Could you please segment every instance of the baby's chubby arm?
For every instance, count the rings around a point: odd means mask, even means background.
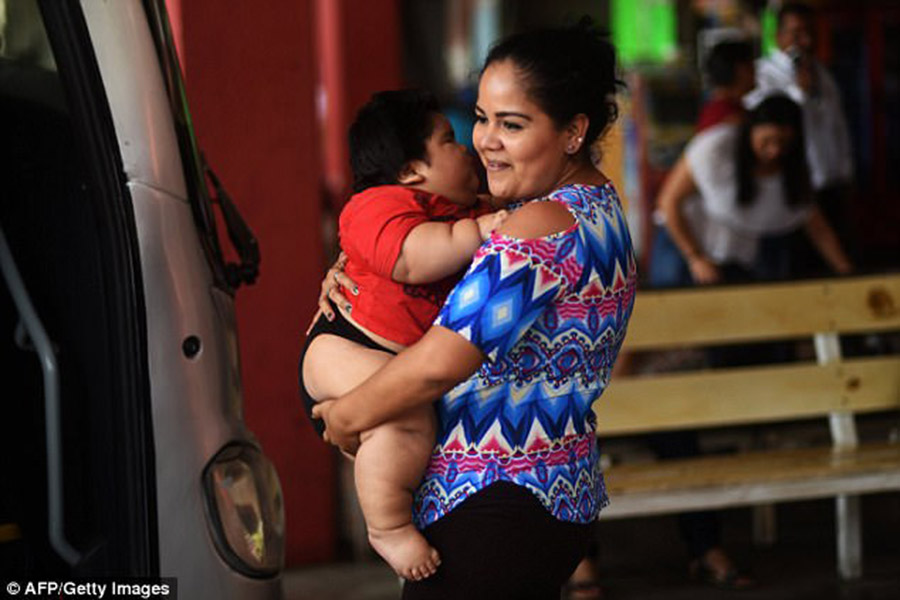
[[[398,258],[392,272],[392,277],[395,281],[413,284],[421,284],[435,282],[458,272],[470,263],[476,250],[507,217],[509,213],[503,209],[474,219],[468,218],[452,222],[427,222],[414,227],[405,238]]]

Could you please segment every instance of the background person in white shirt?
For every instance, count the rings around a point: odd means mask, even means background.
[[[664,183],[658,202],[671,238],[684,257],[695,284],[757,280],[771,277],[761,254],[765,238],[780,237],[793,231],[802,230],[832,269],[839,274],[849,273],[853,268],[832,229],[809,197],[809,181],[803,150],[804,129],[799,107],[784,95],[768,97],[749,113],[740,125],[725,123],[709,129],[694,137]]]
[[[834,233],[812,199],[803,139],[803,119],[800,107],[784,95],[769,96],[737,123],[721,123],[694,136],[669,174],[657,200],[669,236],[688,266],[685,276],[698,285],[721,283],[744,283],[790,276],[785,266],[791,249],[782,241],[799,231],[810,239],[817,250],[836,273],[845,274],[853,270]],[[706,582],[725,589],[748,589],[756,582],[735,568],[722,546],[717,513],[709,511],[679,515],[679,524],[693,558],[690,567],[692,573]],[[709,348],[705,360],[713,367],[731,367],[784,360],[791,350],[782,346],[736,346]],[[647,440],[661,458],[685,458],[702,454],[696,430],[660,433]],[[660,284],[675,275],[656,271],[651,258],[650,281]]]
[[[745,97],[745,105],[751,109],[773,93],[786,94],[802,107],[806,139],[805,146],[814,198],[846,249],[853,246],[847,207],[854,170],[850,136],[843,111],[839,89],[830,73],[813,55],[815,39],[813,23],[814,13],[812,7],[796,2],[786,2],[779,11],[776,38],[777,50],[757,63],[757,87]],[[815,260],[808,245],[798,247],[799,275],[806,275],[812,270],[821,270],[821,263]]]
[[[791,249],[782,242],[796,231],[807,235],[834,271],[846,274],[853,269],[831,228],[811,199],[810,181],[803,142],[803,116],[799,105],[782,94],[767,98],[738,122],[722,122],[695,135],[665,180],[657,201],[666,236],[659,235],[651,257],[648,282],[652,287],[664,287],[721,283],[739,283],[784,278],[790,275],[784,267]],[[746,589],[754,586],[754,580],[737,569],[723,547],[718,516],[713,510],[679,514],[678,525],[691,557],[690,573],[711,584],[726,589]],[[657,456],[666,460],[701,455],[697,431],[684,430],[650,436],[646,440]],[[735,347],[710,349],[705,360],[713,367],[736,366],[781,359],[782,348]]]

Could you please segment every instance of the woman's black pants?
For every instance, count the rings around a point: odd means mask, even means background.
[[[420,582],[406,582],[403,592],[403,600],[506,600],[558,600],[561,588],[586,552],[591,536],[596,534],[592,524],[577,524],[558,520],[524,487],[506,482],[496,482],[476,493],[423,531],[424,536],[440,553],[442,562],[436,574]]]

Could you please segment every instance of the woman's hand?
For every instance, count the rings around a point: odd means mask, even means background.
[[[711,284],[721,281],[721,274],[717,266],[704,256],[695,256],[688,259],[688,264],[692,277],[697,284]]]
[[[703,255],[702,250],[682,213],[682,208],[687,199],[698,190],[686,156],[684,153],[670,171],[664,182],[658,198],[659,207],[664,216],[666,229],[687,263],[693,280],[698,284],[710,284],[721,280],[719,269]]]
[[[349,455],[355,455],[360,445],[359,432],[352,432],[346,426],[346,422],[340,417],[340,403],[334,400],[326,400],[315,405],[312,410],[313,417],[323,419],[326,428],[322,438],[327,442],[336,446]]]
[[[818,207],[814,207],[807,222],[804,227],[805,232],[819,253],[838,275],[848,275],[854,272],[854,266],[842,247],[836,233]]]
[[[348,260],[346,254],[342,251],[333,265],[327,272],[321,284],[321,289],[318,301],[318,309],[306,331],[306,335],[310,332],[320,315],[324,314],[330,322],[336,317],[329,303],[329,298],[335,305],[344,307],[349,313],[351,306],[347,299],[341,292],[341,288],[350,289],[356,296],[359,292],[358,287],[354,281],[344,274],[343,270]]]

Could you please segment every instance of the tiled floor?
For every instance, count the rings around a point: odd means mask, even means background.
[[[852,583],[843,583],[836,577],[833,501],[817,501],[781,505],[777,508],[779,536],[775,545],[768,548],[755,548],[750,539],[751,512],[746,508],[722,512],[723,539],[737,561],[758,579],[759,586],[751,591],[737,593],[718,590],[689,581],[686,575],[686,555],[678,536],[675,517],[659,517],[599,523],[600,564],[604,574],[605,600],[712,600],[716,599],[771,600],[900,600],[900,493],[864,497],[864,578]],[[398,598],[400,587],[397,578],[378,561],[359,564],[337,564],[292,570],[285,577],[285,600],[385,600]]]

